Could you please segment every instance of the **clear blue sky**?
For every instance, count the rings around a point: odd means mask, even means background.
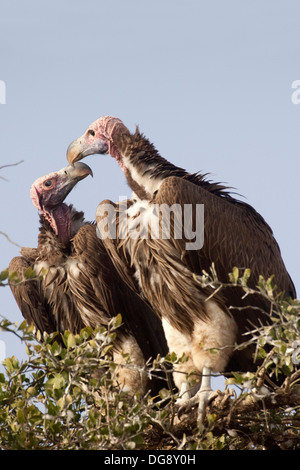
[[[66,150],[69,143],[80,135],[92,121],[105,114],[118,116],[132,131],[137,123],[141,129],[154,143],[164,157],[187,170],[209,172],[212,179],[228,183],[262,214],[273,229],[287,267],[299,291],[300,287],[299,246],[300,106],[292,102],[292,82],[300,79],[300,3],[296,0],[209,1],[193,0],[71,0],[50,1],[32,0],[2,0],[0,7],[0,79],[6,84],[6,104],[0,104],[0,131],[1,151],[0,166],[24,160],[21,165],[0,170],[0,174],[9,181],[1,181],[0,229],[21,246],[37,246],[38,217],[29,197],[29,188],[36,178],[66,165]],[[87,219],[94,219],[97,202],[107,198],[116,200],[131,193],[116,162],[108,156],[93,156],[85,160],[94,170],[94,179],[89,178],[80,183],[67,199],[78,208],[85,211]],[[0,314],[20,323],[22,317],[8,288],[1,288]],[[1,269],[5,268],[19,250],[0,235]],[[6,341],[6,354],[20,357],[21,345],[5,333],[0,333],[0,340]]]

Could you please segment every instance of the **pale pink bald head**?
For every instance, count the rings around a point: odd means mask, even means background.
[[[111,116],[103,116],[90,125],[87,132],[94,131],[96,135],[107,143],[108,147],[108,153],[114,158],[118,159],[119,154],[114,144],[114,137],[117,133],[119,135],[123,133],[128,133],[128,130],[121,120],[115,117]]]
[[[30,193],[34,206],[39,210],[43,210],[44,207],[49,208],[54,207],[63,202],[69,193],[79,181],[85,178],[89,175],[93,175],[92,170],[85,163],[78,162],[72,166],[70,165],[59,170],[43,176],[35,180],[30,189]]]
[[[68,166],[58,171],[50,173],[35,180],[30,189],[30,195],[33,203],[43,217],[48,220],[55,234],[63,241],[68,241],[70,234],[69,207],[63,202],[70,192],[79,181],[92,174],[91,168],[84,164],[79,162],[72,166]]]
[[[97,154],[97,153],[102,154],[108,153],[117,160],[122,167],[122,163],[119,152],[114,143],[114,139],[116,135],[129,134],[128,130],[121,120],[112,116],[102,116],[91,124],[82,136],[77,139],[70,144],[67,151],[67,156],[69,163],[73,164],[75,162],[88,155]]]
[[[118,133],[122,132],[122,128],[125,132],[128,132],[128,130],[120,119],[112,116],[103,116],[96,120],[90,127],[89,125],[89,129],[93,129],[93,126],[100,131],[98,132],[101,133],[105,139],[109,140],[113,140],[115,133],[118,132]]]

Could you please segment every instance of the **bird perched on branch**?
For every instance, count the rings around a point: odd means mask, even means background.
[[[117,367],[118,381],[123,390],[134,392],[138,390],[144,392],[151,387],[152,391],[157,391],[157,387],[161,387],[163,382],[154,379],[147,383],[147,375],[143,370],[146,361],[151,358],[156,358],[158,354],[165,356],[167,349],[166,342],[160,321],[149,306],[120,278],[101,240],[96,236],[96,225],[85,221],[83,212],[78,212],[72,205],[68,205],[63,201],[78,182],[92,173],[90,168],[81,162],[39,178],[33,184],[30,192],[33,203],[40,213],[40,225],[37,248],[23,248],[20,256],[13,259],[9,266],[10,273],[16,272],[21,280],[25,271],[30,267],[38,274],[43,273],[42,279],[29,279],[19,283],[11,283],[11,290],[24,317],[29,324],[34,324],[39,331],[48,333],[69,331],[76,334],[85,326],[107,326],[112,317],[121,314],[123,322],[117,333],[117,338],[114,344],[113,355],[116,363],[126,364],[126,353],[137,368]]]
[[[169,349],[176,352],[179,357],[184,353],[188,360],[178,365],[173,379],[181,392],[182,398],[194,403],[199,400],[199,415],[202,415],[210,389],[209,376],[212,372],[248,371],[257,369],[253,357],[253,348],[235,350],[234,345],[245,341],[244,333],[270,321],[268,302],[255,294],[245,298],[241,286],[226,287],[213,296],[213,288],[201,285],[195,276],[209,271],[213,263],[219,281],[226,284],[234,267],[241,269],[250,268],[249,286],[256,287],[259,275],[268,278],[273,275],[278,291],[287,296],[295,297],[295,288],[282,259],[279,247],[268,224],[251,206],[236,199],[224,185],[207,180],[206,175],[191,174],[162,158],[154,146],[138,129],[132,134],[119,119],[111,116],[104,116],[92,123],[83,135],[69,145],[67,156],[70,165],[90,154],[109,154],[116,159],[136,197],[135,202],[125,209],[115,206],[115,222],[117,226],[117,242],[105,234],[104,225],[105,214],[102,209],[113,203],[105,201],[97,208],[99,232],[116,267],[121,275],[130,267],[141,291],[163,323]],[[203,376],[202,385],[195,398],[191,399],[192,390],[184,377],[196,370]],[[167,213],[171,214],[171,228],[167,237],[162,231]]]

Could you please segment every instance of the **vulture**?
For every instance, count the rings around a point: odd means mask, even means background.
[[[69,331],[75,334],[85,327],[107,326],[109,321],[119,313],[122,317],[122,324],[117,333],[117,337],[113,347],[113,359],[120,366],[116,368],[116,380],[122,389],[131,393],[138,391],[145,393],[150,387],[153,394],[162,388],[163,379],[153,377],[150,381],[143,367],[148,359],[166,355],[167,346],[161,322],[150,306],[121,279],[113,265],[103,243],[96,234],[96,224],[85,221],[83,212],[79,212],[71,205],[67,205],[64,201],[76,183],[92,173],[90,168],[81,162],[39,178],[33,183],[30,192],[33,203],[40,213],[40,225],[37,248],[22,248],[21,255],[11,260],[9,267],[9,273],[16,273],[20,279],[28,268],[32,268],[37,275],[42,274],[41,279],[30,279],[20,283],[11,283],[10,287],[17,303],[25,319],[39,331],[48,333]],[[136,367],[126,368],[127,354]]]
[[[126,206],[104,200],[97,208],[98,235],[103,241],[116,268],[125,281],[134,277],[138,290],[149,303],[162,322],[169,349],[180,357],[184,354],[185,360],[177,365],[174,372],[174,381],[180,392],[180,404],[189,410],[189,405],[197,403],[200,420],[211,392],[210,377],[212,372],[225,374],[235,371],[254,371],[257,367],[254,357],[254,346],[241,349],[234,347],[246,341],[245,334],[262,324],[270,322],[270,305],[262,296],[253,294],[245,298],[243,289],[238,286],[228,286],[230,273],[236,267],[242,270],[248,268],[252,271],[247,285],[256,288],[260,274],[266,278],[273,276],[279,293],[285,296],[296,297],[295,288],[282,259],[279,247],[269,226],[258,212],[248,204],[235,198],[226,186],[209,181],[202,173],[192,174],[162,158],[152,143],[137,128],[132,134],[119,119],[111,116],[103,116],[90,125],[84,134],[69,145],[67,152],[68,162],[72,164],[91,154],[109,154],[116,159],[133,191],[133,200]],[[197,276],[209,271],[213,265],[220,282],[228,285],[213,295],[214,289],[203,285],[197,280]],[[190,385],[187,379],[194,371],[202,378],[197,390]],[[115,237],[108,235],[107,226],[116,226]],[[163,230],[168,214],[170,219],[170,232]],[[112,205],[115,216],[106,217]]]

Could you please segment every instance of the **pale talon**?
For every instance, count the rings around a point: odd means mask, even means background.
[[[180,399],[176,402],[180,405],[181,403],[183,404],[179,407],[178,414],[178,418],[180,419],[182,415],[187,413],[189,411],[195,406],[198,405],[198,415],[197,419],[198,423],[203,423],[205,416],[206,407],[209,402],[210,398],[215,394],[211,387],[211,378],[210,369],[204,366],[202,374],[202,379],[200,388],[193,397],[187,397],[184,401],[182,393],[180,394],[181,400]],[[181,390],[186,389],[186,384]],[[187,389],[186,394],[190,393]]]

